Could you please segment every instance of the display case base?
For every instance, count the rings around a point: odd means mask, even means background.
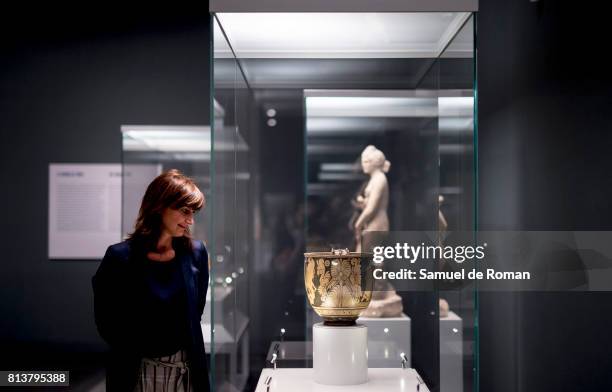
[[[267,368],[262,370],[255,392],[278,392],[282,391],[301,392],[336,392],[345,391],[358,392],[362,391],[375,392],[429,392],[429,390],[415,370],[411,368],[407,369],[395,368],[370,368],[368,371],[368,382],[358,385],[334,386],[318,384],[314,382],[314,373],[312,368],[297,368],[271,369]],[[266,381],[270,376],[269,391],[267,388]]]

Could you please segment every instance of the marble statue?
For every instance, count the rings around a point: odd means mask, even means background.
[[[361,211],[354,223],[353,228],[357,245],[355,250],[359,253],[362,249],[362,234],[366,231],[389,231],[389,222],[387,212],[389,193],[389,189],[386,174],[389,170],[391,165],[382,152],[372,145],[368,145],[361,154],[361,163],[363,172],[370,177],[362,193],[357,196],[354,203]]]
[[[387,212],[389,200],[389,189],[386,174],[390,168],[391,164],[385,157],[384,153],[372,145],[368,145],[361,154],[361,164],[363,172],[370,177],[365,187],[353,201],[353,205],[359,212],[352,222],[356,243],[356,251],[361,252],[363,247],[362,240],[362,234],[367,231],[388,232],[390,227]],[[395,291],[390,283],[383,280],[375,280],[371,299],[369,307],[361,312],[361,317],[396,317],[401,315],[403,310],[402,299]]]

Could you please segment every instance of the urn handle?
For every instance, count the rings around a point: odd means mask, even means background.
[[[331,253],[335,255],[346,255],[349,253],[349,249],[348,248],[340,249],[336,249],[332,248]]]

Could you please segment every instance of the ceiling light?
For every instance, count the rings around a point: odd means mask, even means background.
[[[241,13],[218,13],[217,17],[235,53],[238,58],[437,58],[471,14],[467,12],[441,13],[297,13]],[[220,29],[215,22],[215,57],[231,56],[231,51]]]

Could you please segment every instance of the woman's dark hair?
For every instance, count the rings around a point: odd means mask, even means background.
[[[161,234],[162,220],[162,214],[167,208],[178,209],[185,207],[191,208],[194,212],[200,210],[205,204],[205,198],[203,194],[191,179],[175,169],[171,169],[156,177],[148,186],[142,201],[134,231],[128,235],[129,239],[136,240],[142,243],[146,249],[154,249]],[[182,237],[173,240],[180,248],[192,250],[191,234],[188,228]]]

